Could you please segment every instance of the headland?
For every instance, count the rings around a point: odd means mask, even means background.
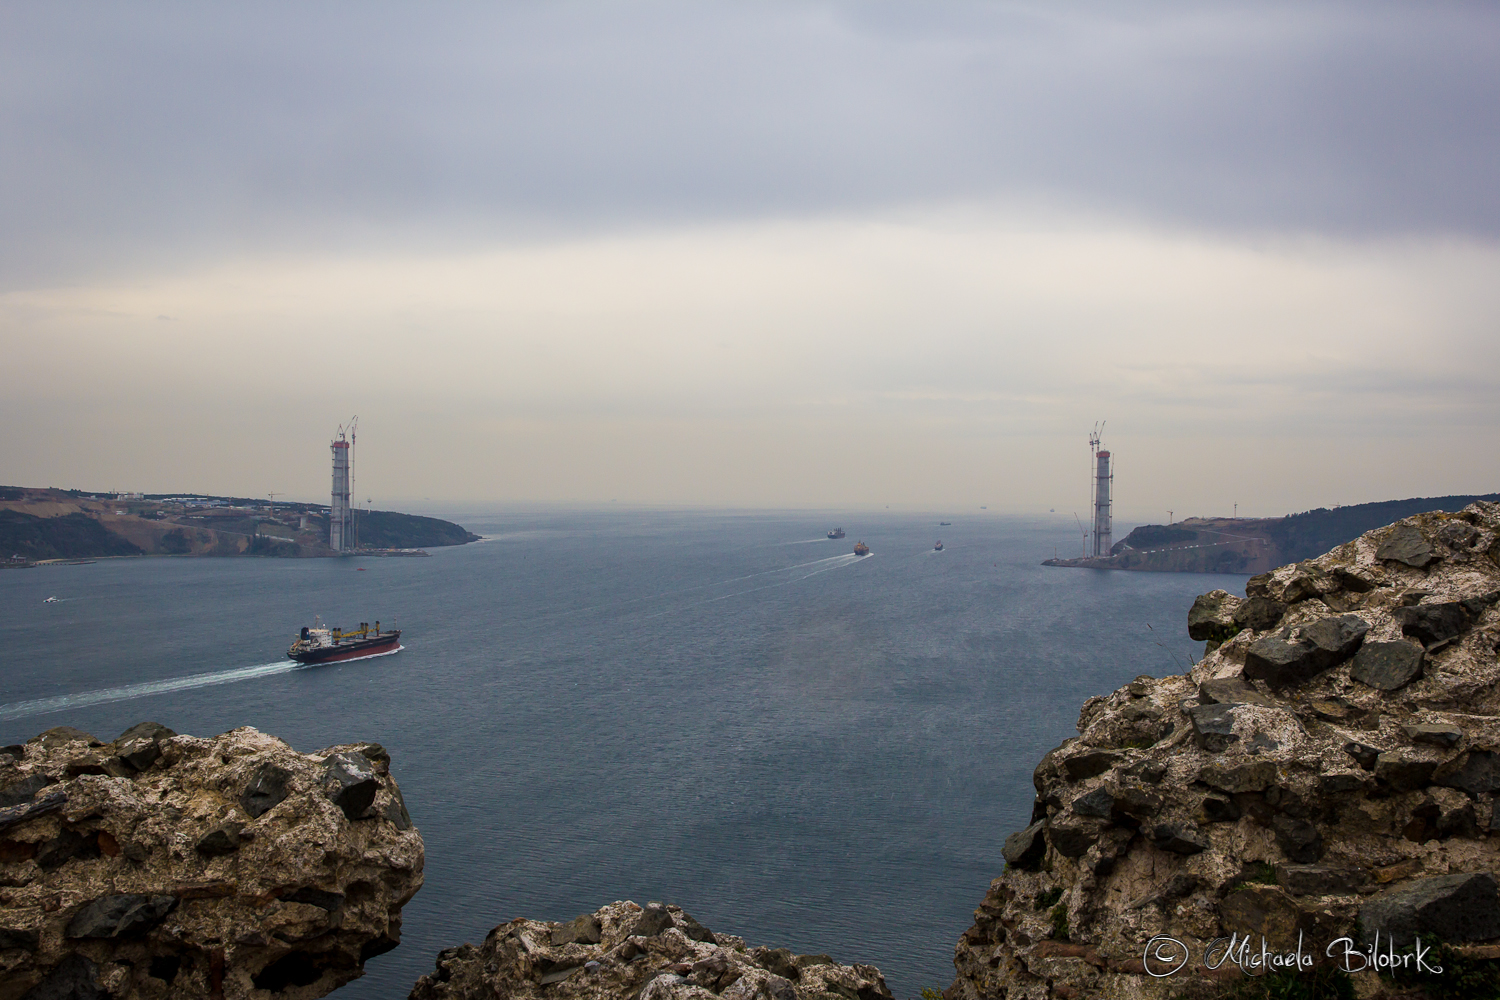
[[[466,544],[480,538],[459,525],[436,518],[386,511],[356,512],[357,546],[341,554],[329,547],[329,510],[326,505],[192,494],[91,494],[76,490],[0,487],[0,566],[21,567],[47,562],[144,555],[326,557],[341,555],[425,555],[424,548]]]
[[[1137,527],[1123,540],[1113,545],[1108,556],[1046,559],[1042,566],[1136,571],[1253,574],[1267,572],[1276,567],[1312,558],[1358,537],[1362,534],[1414,514],[1433,511],[1456,512],[1477,501],[1500,501],[1500,494],[1407,499],[1311,510],[1278,518],[1188,518],[1168,525],[1150,524]]]

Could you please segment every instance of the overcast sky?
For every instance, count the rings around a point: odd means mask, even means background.
[[[1086,505],[1089,428],[1106,418],[1122,517],[1282,513],[1319,505],[1500,489],[1500,6],[1490,3],[696,3],[0,4],[0,346],[5,356],[0,479],[9,484],[328,497],[328,440],[339,421],[360,414],[359,491],[381,504],[490,501],[804,506],[879,505],[1030,511]]]

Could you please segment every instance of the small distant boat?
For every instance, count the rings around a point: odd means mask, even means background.
[[[288,657],[302,663],[318,663],[350,659],[397,650],[402,630],[396,629],[382,631],[378,620],[372,629],[368,623],[361,622],[359,629],[346,632],[339,628],[311,627],[304,626],[288,651]]]
[[[939,522],[939,526],[951,526],[951,522],[943,521]]]
[[[944,545],[942,541],[938,540],[935,545],[934,548],[935,551],[941,551],[944,549]]]
[[[44,600],[43,604],[44,603],[60,603],[60,599],[55,596],[50,596]]]
[[[854,547],[853,552],[856,556],[864,556],[869,554],[870,549],[866,544],[859,540]]]
[[[827,538],[834,540],[845,538],[845,531],[840,527],[827,532]]]

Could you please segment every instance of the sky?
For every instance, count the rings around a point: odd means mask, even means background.
[[[0,482],[12,485],[257,495],[327,502],[330,437],[358,414],[357,490],[380,508],[429,503],[622,504],[754,507],[1084,510],[1089,500],[1089,430],[1104,420],[1120,518],[1280,514],[1321,506],[1500,489],[1500,6],[1486,3],[595,2],[0,4]]]

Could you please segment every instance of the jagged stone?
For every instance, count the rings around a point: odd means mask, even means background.
[[[111,1000],[109,994],[100,984],[97,965],[83,954],[71,953],[63,958],[42,981],[25,993],[22,1000]]]
[[[143,722],[130,727],[116,739],[112,745],[121,760],[135,770],[139,771],[147,769],[161,756],[161,744],[178,734],[164,725],[153,722]]]
[[[1393,613],[1394,619],[1401,625],[1403,634],[1416,638],[1425,645],[1430,647],[1461,635],[1469,626],[1470,620],[1468,613],[1461,603],[1455,601],[1398,608]]]
[[[1188,614],[1188,636],[1195,641],[1209,640],[1223,642],[1242,628],[1234,621],[1234,614],[1241,601],[1222,590],[1216,590],[1197,597]]]
[[[1229,677],[1209,678],[1199,685],[1199,699],[1204,704],[1224,704],[1228,705],[1245,704],[1268,706],[1275,706],[1275,700],[1262,694],[1248,684],[1239,675]]]
[[[1446,749],[1454,746],[1463,738],[1463,731],[1455,725],[1440,723],[1434,724],[1426,723],[1402,726],[1406,734],[1414,743],[1435,746]]]
[[[1289,895],[1302,896],[1344,895],[1358,892],[1368,881],[1367,877],[1361,872],[1310,864],[1281,863],[1275,867],[1277,882]]]
[[[1038,820],[1023,830],[1009,836],[1002,847],[1002,855],[1007,863],[1020,869],[1032,868],[1041,862],[1046,850],[1044,834],[1045,820]]]
[[[1377,932],[1388,941],[1399,942],[1398,947],[1412,941],[1419,934],[1433,934],[1449,942],[1488,940],[1500,936],[1500,883],[1488,872],[1470,872],[1413,880],[1370,899],[1360,907],[1359,922],[1364,942],[1372,943]]]
[[[1242,815],[1242,811],[1231,798],[1215,795],[1208,795],[1201,800],[1197,814],[1199,821],[1204,823],[1231,822],[1239,819]]]
[[[1437,765],[1435,761],[1410,757],[1399,751],[1382,752],[1377,758],[1374,770],[1376,777],[1398,792],[1418,790],[1430,784]]]
[[[1235,623],[1259,632],[1274,628],[1280,621],[1286,610],[1286,604],[1263,596],[1250,596],[1235,608],[1232,616]]]
[[[7,808],[29,802],[44,788],[56,782],[56,778],[40,773],[31,773],[22,778],[0,787],[0,809]]]
[[[1062,763],[1069,780],[1075,782],[1089,779],[1110,770],[1123,759],[1122,755],[1116,752],[1097,750],[1074,755],[1064,758]]]
[[[1343,751],[1353,757],[1362,769],[1369,771],[1373,771],[1383,751],[1379,748],[1358,742],[1348,742],[1343,745]]]
[[[69,939],[114,938],[143,933],[156,925],[176,906],[178,899],[172,895],[117,894],[99,898],[83,906],[68,924],[65,934]]]
[[[1375,556],[1379,560],[1395,561],[1417,568],[1424,568],[1441,557],[1416,526],[1407,522],[1402,522],[1395,525],[1385,540],[1376,551]]]
[[[1199,771],[1196,780],[1224,792],[1233,793],[1263,791],[1277,781],[1277,767],[1273,762],[1263,761],[1228,764],[1216,761],[1205,765]]]
[[[268,762],[256,770],[240,797],[240,803],[252,819],[260,817],[284,800],[288,794],[287,784],[291,779],[291,774],[283,768]]]
[[[1069,858],[1081,857],[1098,840],[1098,827],[1091,824],[1059,824],[1050,824],[1046,831],[1048,841],[1054,850],[1063,856]]]
[[[669,926],[650,936],[628,936],[644,911],[629,901],[610,904],[592,915],[600,930],[599,942],[551,943],[558,925],[520,919],[494,928],[479,947],[468,945],[440,952],[434,972],[416,981],[410,1000],[492,1000],[497,997],[538,1000],[593,1000],[636,998],[640,1000],[867,1000],[893,1000],[878,969],[867,965],[840,965],[827,955],[794,955],[786,949],[745,948],[741,939],[725,935],[719,940],[697,940],[682,932],[685,915],[676,907],[654,904],[669,916]]]
[[[225,823],[212,829],[199,839],[194,848],[199,852],[206,855],[230,854],[239,849],[241,829],[237,823]]]
[[[550,934],[550,942],[555,947],[572,943],[587,944],[600,944],[601,926],[597,917],[592,914],[583,914],[573,920],[555,927]]]
[[[87,734],[50,732],[28,744],[23,758],[3,766],[11,782],[66,774],[68,762],[117,749],[140,755],[124,774],[79,774],[40,788],[34,798],[2,812],[0,842],[0,945],[19,946],[0,956],[0,997],[89,996],[96,986],[113,1000],[181,1000],[218,995],[231,998],[274,993],[302,998],[321,996],[359,975],[364,961],[398,943],[401,908],[421,884],[421,836],[376,818],[354,825],[325,797],[323,757],[352,751],[338,746],[316,756],[300,754],[280,741],[245,727],[211,738],[172,735],[162,726],[133,727],[112,747],[93,746]],[[396,786],[382,774],[377,807],[395,797]],[[87,956],[92,973],[68,956]]]
[[[1432,778],[1433,783],[1473,794],[1500,792],[1500,753],[1488,750],[1471,750],[1434,771]]]
[[[1353,655],[1369,630],[1369,624],[1356,615],[1346,614],[1336,617],[1323,619],[1299,629],[1285,628],[1273,635],[1257,640],[1247,649],[1243,674],[1248,680],[1263,680],[1274,687],[1285,687],[1302,683]]]
[[[1209,839],[1191,824],[1159,824],[1152,830],[1151,837],[1153,843],[1161,849],[1175,853],[1186,855],[1196,854],[1207,849],[1209,845]]]
[[[330,798],[350,820],[363,819],[383,785],[372,762],[362,754],[345,752],[328,756],[325,762],[325,786]]]
[[[82,743],[89,747],[99,747],[105,744],[93,735],[70,726],[58,726],[39,734],[28,741],[28,745],[35,745],[45,751],[60,749],[75,743]]]
[[[1277,844],[1289,860],[1296,863],[1309,864],[1320,860],[1324,852],[1324,840],[1317,826],[1304,819],[1283,814],[1274,817],[1272,824]]]
[[[1369,686],[1385,691],[1397,690],[1421,676],[1424,656],[1422,648],[1404,641],[1388,641],[1384,642],[1365,642],[1355,655],[1350,671],[1351,678]]]
[[[1137,822],[1143,822],[1157,815],[1161,810],[1165,801],[1162,795],[1151,791],[1139,785],[1125,783],[1116,787],[1113,792],[1113,815],[1114,819],[1128,818]]]
[[[648,903],[644,908],[629,930],[629,936],[653,937],[674,926],[671,915],[664,904],[658,903]]]
[[[1233,730],[1234,719],[1233,711],[1236,706],[1227,704],[1213,704],[1193,707],[1187,711],[1194,734],[1194,740],[1198,747],[1211,753],[1221,752],[1238,739]]]
[[[1073,812],[1077,815],[1105,819],[1109,819],[1114,811],[1115,798],[1107,788],[1101,787],[1073,800],[1071,807]]]

